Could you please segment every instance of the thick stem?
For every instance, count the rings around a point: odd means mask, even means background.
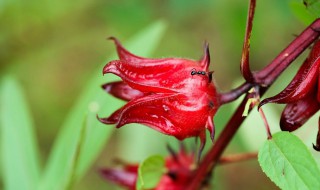
[[[285,49],[267,66],[263,69],[254,75],[255,80],[255,84],[250,84],[251,87],[256,85],[260,86],[260,95],[261,97],[264,93],[276,79],[296,58],[299,55],[313,42],[319,37],[320,33],[320,19],[317,19],[308,27]],[[232,139],[242,123],[246,119],[242,115],[245,106],[248,100],[248,93],[242,102],[223,130],[216,142],[210,150],[205,156],[195,173],[194,177],[191,182],[187,190],[196,190],[200,188],[202,183],[207,176],[213,169],[217,163],[223,152]],[[246,83],[237,88],[239,89],[234,91],[238,93],[231,92],[227,95],[222,95],[221,102],[226,103],[240,96],[242,91],[244,87],[248,87]]]
[[[193,178],[193,179],[187,189],[188,190],[198,190],[201,185],[203,180],[206,178],[207,174],[211,172],[213,168],[218,162],[219,158],[220,158],[222,153],[229,143],[240,126],[240,124],[244,121],[245,117],[241,117],[244,110],[244,108],[248,99],[248,95],[246,95],[246,96],[234,114],[229,121],[219,137],[216,142],[213,146],[211,150],[206,154],[198,168]]]
[[[239,97],[247,92],[248,92],[249,89],[252,88],[253,85],[249,83],[245,82],[247,83],[244,83],[235,89],[234,89],[231,91],[226,93],[222,93],[221,92],[220,97],[219,99],[221,104],[223,104],[231,102],[235,100]]]
[[[287,48],[282,51],[270,64],[260,71],[256,73],[255,74],[254,76],[256,83],[260,84],[263,86],[267,86],[271,85],[274,80],[297,58],[305,49],[319,37],[320,33],[320,19],[318,18],[309,26],[293,41],[289,44]]]

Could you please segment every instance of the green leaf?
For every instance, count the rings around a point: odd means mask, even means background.
[[[102,116],[107,115],[119,108],[115,99],[105,93],[100,87],[103,84],[116,78],[115,76],[109,75],[107,77],[103,77],[101,71],[104,65],[101,65],[94,74],[92,78],[88,83],[81,96],[68,116],[55,142],[43,175],[39,189],[53,190],[58,189],[65,189],[68,182],[68,177],[72,169],[72,161],[80,136],[81,127],[84,116],[87,115],[88,125],[84,139],[83,145],[83,149],[80,154],[78,166],[75,170],[75,181],[79,180],[93,163],[105,144],[114,127],[103,125],[97,121],[96,116],[97,113]],[[159,21],[146,28],[130,40],[130,42],[125,44],[128,49],[141,56],[149,56],[160,41],[166,25],[163,22]],[[114,55],[109,60],[115,59],[115,54]]]
[[[313,189],[320,189],[320,171],[314,159],[303,142],[298,138],[294,135],[288,132],[279,132],[274,135],[272,139],[268,140],[259,151],[258,160],[262,169],[271,180],[282,189],[294,190]]]
[[[88,126],[87,117],[85,117],[81,130],[80,134],[80,138],[78,140],[76,149],[74,153],[74,156],[72,160],[72,169],[70,173],[69,177],[67,181],[67,188],[65,189],[72,189],[73,186],[75,181],[76,175],[76,170],[78,166],[79,162],[80,155],[83,149],[83,144],[85,141],[85,137],[87,126]]]
[[[145,160],[139,165],[138,172],[138,176],[136,188],[139,190],[147,189],[151,189],[156,187],[165,171],[165,161],[163,157],[158,155],[153,155],[155,156],[151,156]]]
[[[25,98],[21,88],[13,77],[5,76],[0,91],[1,92],[0,99],[0,119],[1,149],[4,189],[9,190],[25,189],[26,190],[34,190],[38,185],[40,173],[39,158],[39,154],[35,136],[33,124]]]

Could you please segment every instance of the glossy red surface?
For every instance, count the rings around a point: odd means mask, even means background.
[[[120,60],[115,60],[108,63],[103,69],[103,74],[111,73],[119,76],[124,81],[110,83],[103,85],[106,91],[117,97],[128,101],[128,103],[106,118],[100,118],[100,121],[106,124],[116,124],[117,129],[128,123],[140,123],[168,135],[174,136],[180,140],[182,140],[188,137],[200,136],[203,145],[205,141],[205,128],[209,130],[213,139],[214,133],[213,118],[219,106],[216,89],[214,84],[211,80],[211,74],[208,70],[210,59],[208,45],[205,46],[205,52],[203,58],[199,61],[184,59],[173,58],[151,59],[144,58],[134,55],[126,50],[116,38],[112,38],[115,42]]]

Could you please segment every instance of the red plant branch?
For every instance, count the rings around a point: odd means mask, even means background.
[[[241,60],[240,67],[241,72],[246,81],[250,82],[250,83],[254,82],[254,79],[251,71],[249,65],[249,61],[250,43],[250,39],[252,30],[254,14],[255,12],[256,0],[250,0],[248,15],[246,30],[245,34],[244,43],[243,47]]]
[[[259,86],[259,94],[261,97],[268,88],[269,88],[276,79],[306,48],[319,37],[320,33],[320,19],[317,19],[308,27],[273,60],[270,64],[260,71],[255,73],[253,76],[254,78],[255,84],[251,84],[250,82],[247,82],[235,90],[228,93],[223,94],[221,98],[225,103],[232,99],[235,99],[241,95],[247,92],[248,87]],[[216,142],[203,159],[195,172],[194,176],[187,189],[188,190],[196,190],[200,188],[203,182],[209,174],[217,164],[223,152],[234,136],[236,132],[239,128],[241,124],[245,119],[242,115],[246,103],[248,99],[248,93],[233,115],[221,133],[219,137]]]
[[[201,185],[203,181],[212,170],[218,162],[223,152],[229,143],[240,126],[240,124],[244,121],[245,117],[242,116],[243,111],[249,97],[246,94],[246,96],[239,106],[234,114],[231,118],[222,132],[216,142],[211,149],[205,156],[197,169],[194,177],[187,189],[188,190],[198,190]]]
[[[257,83],[263,86],[267,86],[271,85],[276,78],[299,56],[305,49],[319,37],[320,33],[320,19],[318,18],[309,26],[293,41],[289,44],[287,48],[282,51],[272,62],[263,69],[255,74],[254,76]]]
[[[242,95],[252,88],[254,86],[251,83],[247,83],[247,82],[243,84],[229,92],[220,94],[220,98],[219,99],[221,104],[225,104],[233,101],[238,98],[238,97]]]

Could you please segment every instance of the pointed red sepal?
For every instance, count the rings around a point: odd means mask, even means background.
[[[172,155],[165,158],[165,173],[161,176],[160,180],[154,189],[157,190],[181,190],[187,188],[190,180],[193,176],[192,175],[195,168],[195,161],[193,153],[189,154],[183,150],[180,149],[180,151],[174,154],[174,158]],[[135,185],[137,181],[138,170],[139,164],[128,164],[130,165],[125,165],[120,169],[104,169],[100,171],[103,177],[108,180],[123,186],[131,190],[135,190]]]
[[[136,62],[134,63],[141,62],[142,62],[147,59],[133,54],[124,48],[118,39],[114,37],[110,37],[107,39],[113,40],[116,46],[118,57],[119,55],[120,60],[121,60],[132,62]]]
[[[275,96],[265,99],[260,103],[259,107],[267,103],[287,103],[294,102],[298,100],[303,98],[309,94],[314,92],[316,83],[318,80],[320,61],[320,57],[319,57],[312,62],[310,58],[306,60],[300,68],[295,76],[288,86],[281,92]]]
[[[213,143],[214,140],[215,132],[215,127],[213,122],[213,118],[210,116],[208,116],[208,121],[207,119],[206,127],[209,131],[210,133],[210,137]]]
[[[305,98],[293,103],[287,104],[283,112],[280,120],[280,124],[281,130],[290,132],[295,130],[302,126],[308,119],[318,111],[320,107],[319,103],[315,101],[315,95],[311,95],[306,97]]]
[[[209,46],[208,42],[205,42],[204,47],[204,54],[201,60],[200,61],[200,67],[203,69],[201,70],[208,71],[210,63],[210,55]]]
[[[122,109],[120,109],[116,111],[108,117],[106,118],[100,118],[97,114],[96,116],[98,120],[102,123],[107,124],[116,124],[119,120],[121,112]],[[115,127],[119,128],[118,126]]]
[[[201,155],[205,146],[206,142],[206,134],[204,130],[202,131],[201,131],[199,135],[200,141],[200,146],[199,151],[197,157],[197,162],[200,163]]]
[[[100,121],[106,124],[116,124],[116,127],[119,128],[126,124],[133,123],[139,123],[144,124],[156,130],[165,134],[174,136],[182,141],[185,137],[198,136],[200,132],[204,130],[207,120],[197,120],[190,124],[190,117],[200,118],[202,117],[202,113],[206,112],[206,108],[202,107],[187,107],[192,102],[186,102],[186,105],[178,105],[178,103],[188,98],[182,94],[154,94],[135,99],[130,101],[123,107],[117,111],[107,118],[99,118]]]
[[[128,101],[135,98],[141,97],[145,94],[141,92],[132,88],[124,82],[122,81],[119,81],[115,82],[107,83],[101,86],[107,92],[115,97],[116,97],[123,100]]]

